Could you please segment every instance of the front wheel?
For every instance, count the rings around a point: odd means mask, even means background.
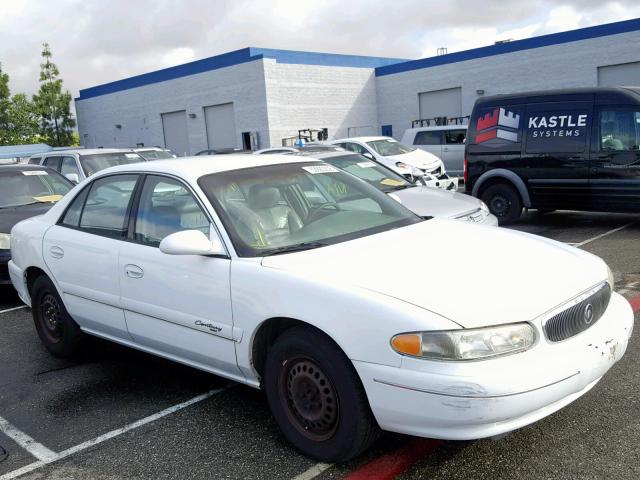
[[[500,225],[506,225],[517,221],[520,217],[522,210],[522,202],[519,194],[515,188],[505,183],[498,183],[487,188],[481,195],[481,199],[488,207],[491,213],[496,216]]]
[[[331,340],[319,333],[307,328],[295,327],[284,332],[276,341],[267,358],[264,379],[264,387],[271,410],[280,428],[288,440],[304,454],[322,461],[340,462],[352,459],[367,449],[379,434],[379,429],[371,411],[363,386],[351,362]]]
[[[55,287],[49,278],[42,276],[35,280],[31,293],[32,301],[32,314],[38,335],[45,348],[54,356],[63,358],[71,356],[78,352],[86,336],[68,313]]]

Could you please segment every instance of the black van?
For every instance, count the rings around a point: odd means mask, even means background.
[[[545,91],[495,96],[478,99],[471,115],[465,151],[465,192],[483,200],[502,225],[519,219],[523,207],[549,212],[557,209],[620,212],[640,212],[640,87],[614,87]]]

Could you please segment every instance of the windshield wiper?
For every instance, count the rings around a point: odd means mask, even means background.
[[[261,256],[269,256],[281,254],[290,253],[313,249],[323,247],[328,245],[327,243],[315,241],[308,242],[303,242],[287,246],[279,247],[265,251],[266,252],[261,253]]]

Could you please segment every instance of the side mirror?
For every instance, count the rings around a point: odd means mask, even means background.
[[[370,153],[368,152],[364,152],[366,153],[362,153],[362,157],[363,156],[370,159],[371,160],[375,160],[374,156]]]
[[[75,184],[79,183],[79,175],[76,173],[69,173],[65,174],[65,177],[73,183]]]
[[[169,235],[162,240],[159,247],[161,252],[171,255],[226,255],[226,252],[221,242],[217,239],[213,241],[208,238],[205,234],[198,230],[183,230]]]

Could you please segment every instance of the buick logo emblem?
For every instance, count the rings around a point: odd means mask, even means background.
[[[586,325],[588,325],[593,321],[594,315],[593,308],[592,304],[587,304],[583,312],[583,320]]]

